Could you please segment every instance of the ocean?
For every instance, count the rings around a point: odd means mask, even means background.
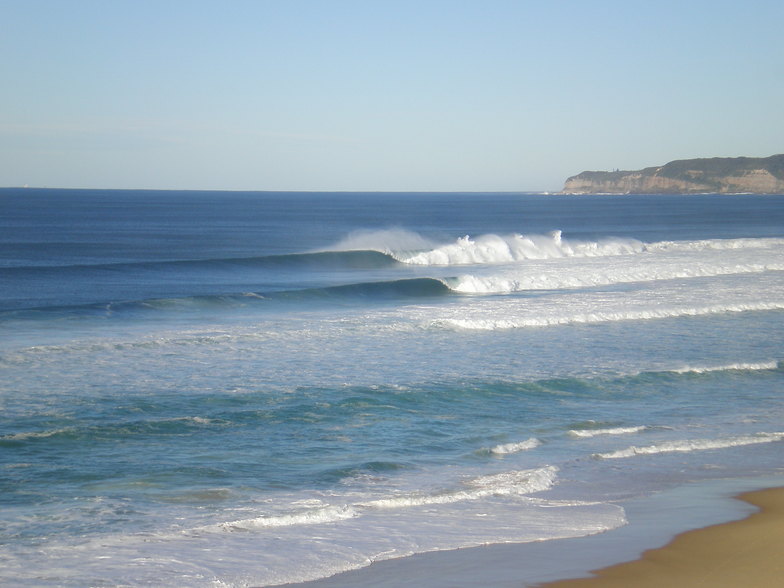
[[[703,483],[784,477],[784,196],[730,195],[656,196],[579,196],[497,193],[311,193],[1,189],[0,205],[0,584],[18,586],[267,586],[312,580],[407,555],[493,544],[558,541],[619,530],[631,524],[624,504]]]

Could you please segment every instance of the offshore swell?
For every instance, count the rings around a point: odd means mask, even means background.
[[[700,481],[780,474],[782,431],[782,198],[567,198],[515,195],[397,195],[384,198],[352,195],[73,193],[43,192],[31,198],[4,194],[3,280],[0,357],[3,376],[0,448],[6,541],[0,550],[3,582],[21,585],[269,585],[317,578],[403,555],[490,543],[540,541],[598,533],[627,524],[623,501]],[[31,236],[29,227],[38,223],[52,228]]]
[[[467,235],[453,243],[421,251],[365,250],[341,250],[247,258],[166,261],[56,266],[14,266],[0,269],[0,276],[9,281],[28,282],[34,285],[54,280],[89,280],[95,284],[107,279],[115,281],[117,273],[141,276],[148,280],[174,273],[188,275],[247,272],[273,269],[278,271],[381,270],[403,265],[426,266],[442,270],[454,266],[484,265],[484,274],[442,275],[330,285],[314,288],[206,295],[181,299],[209,303],[247,303],[249,298],[297,298],[339,296],[424,296],[444,294],[448,291],[470,294],[498,294],[542,290],[556,290],[644,282],[784,270],[784,239],[723,239],[677,242],[645,243],[630,239],[607,239],[601,242],[563,241],[560,230],[548,235],[516,235],[506,238],[488,234],[472,241]],[[177,298],[107,303],[98,301],[86,306],[106,304],[108,309],[117,310],[125,306],[176,304]],[[385,239],[388,231],[363,235],[362,242]],[[423,244],[425,238],[407,232],[402,239]],[[29,304],[36,294],[32,291],[17,304]],[[555,260],[570,262],[547,268],[546,263]],[[617,257],[610,268],[601,258]],[[779,308],[780,301],[776,301],[764,308]],[[337,246],[350,246],[356,236]]]

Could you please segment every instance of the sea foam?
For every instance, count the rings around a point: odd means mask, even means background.
[[[739,363],[715,366],[687,366],[671,370],[672,372],[681,374],[694,373],[699,374],[704,373],[728,371],[754,371],[773,370],[778,368],[778,361],[768,361],[770,362],[750,363]]]
[[[473,238],[468,235],[459,238],[454,242],[428,248],[429,241],[413,233],[403,232],[393,232],[386,236],[384,231],[353,237],[346,241],[345,246],[357,247],[362,245],[392,254],[399,262],[416,265],[438,265],[442,266],[480,264],[492,264],[576,257],[580,258],[634,255],[643,253],[702,252],[712,250],[774,249],[784,247],[784,239],[769,238],[720,239],[689,241],[667,241],[648,243],[629,238],[608,238],[595,241],[564,239],[560,229],[545,235],[508,235],[486,234]]]
[[[428,494],[413,493],[365,502],[361,506],[373,508],[400,508],[453,503],[465,501],[470,501],[492,496],[526,495],[547,490],[552,487],[557,476],[558,468],[553,466],[529,470],[511,471],[478,477],[468,480],[463,484],[468,488]]]
[[[448,328],[470,330],[483,330],[487,331],[575,324],[594,324],[624,321],[657,319],[730,313],[784,309],[784,301],[739,304],[721,304],[699,307],[652,308],[638,310],[629,310],[612,312],[604,311],[566,315],[542,315],[518,318],[490,319],[460,319],[452,318],[436,319],[430,322],[430,326],[437,328]]]
[[[526,235],[516,234],[509,236],[490,234],[472,238],[467,235],[458,239],[454,242],[429,250],[407,255],[396,254],[395,256],[400,262],[416,265],[464,265],[482,263],[506,263],[524,260],[537,260],[570,257],[583,257],[624,255],[641,252],[644,247],[642,242],[632,239],[610,239],[591,242],[563,240],[561,231],[554,231],[547,235]]]
[[[620,427],[596,429],[574,429],[569,431],[569,435],[579,438],[589,438],[597,436],[612,435],[621,435],[638,433],[648,428],[645,426],[635,426],[631,427]]]
[[[534,438],[530,438],[523,441],[496,445],[490,449],[490,453],[498,455],[510,454],[528,450],[535,448],[541,445],[541,440]]]
[[[328,523],[357,517],[358,513],[355,509],[349,506],[330,506],[274,516],[264,516],[222,523],[215,526],[220,530],[229,531],[261,529],[275,527],[283,527],[299,525],[311,525]]]
[[[611,452],[594,454],[594,457],[602,459],[615,459],[632,457],[642,455],[651,455],[678,452],[684,453],[707,450],[720,449],[766,443],[776,442],[784,440],[784,432],[766,433],[762,432],[752,435],[737,436],[719,439],[702,439],[670,441],[643,447],[633,446],[624,449]]]

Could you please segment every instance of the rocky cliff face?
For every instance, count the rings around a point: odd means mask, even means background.
[[[724,158],[677,160],[660,167],[653,167],[635,171],[622,171],[608,172],[586,171],[567,179],[562,192],[576,194],[603,193],[622,194],[630,193],[647,194],[718,193],[784,193],[784,154],[763,158]]]

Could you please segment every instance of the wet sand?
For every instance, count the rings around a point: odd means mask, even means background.
[[[761,509],[744,520],[717,525],[683,533],[664,547],[647,551],[637,560],[608,567],[594,572],[595,577],[560,581],[540,585],[547,588],[609,588],[622,587],[649,588],[667,586],[671,588],[736,588],[740,586],[752,588],[780,588],[784,583],[784,488],[774,488],[741,494],[739,498]]]

